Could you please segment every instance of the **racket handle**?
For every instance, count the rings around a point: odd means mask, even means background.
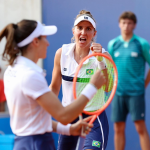
[[[85,138],[86,136],[86,134],[84,132],[84,126],[82,126],[81,131],[81,137]],[[80,121],[81,120],[83,120],[83,118],[81,114],[79,116]]]

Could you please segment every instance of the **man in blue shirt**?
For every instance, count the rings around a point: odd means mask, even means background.
[[[131,12],[124,12],[119,19],[119,26],[121,31],[121,35],[114,39],[109,42],[108,46],[108,50],[114,61],[117,67],[118,73],[118,83],[117,90],[112,103],[112,120],[114,123],[115,137],[114,142],[115,140],[115,150],[124,150],[125,146],[125,123],[128,112],[131,114],[131,117],[135,125],[137,131],[139,135],[141,147],[142,150],[150,150],[150,142],[148,133],[146,128],[145,119],[145,98],[144,96],[145,90],[150,80],[150,69],[148,72],[146,79],[144,79],[145,69],[145,61],[150,65],[150,46],[146,40],[138,36],[134,35],[133,30],[135,29],[137,21],[135,14]]]

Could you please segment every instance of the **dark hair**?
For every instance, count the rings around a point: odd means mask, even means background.
[[[0,42],[4,36],[5,38],[6,36],[6,43],[4,51],[2,55],[3,60],[7,60],[8,61],[10,65],[12,65],[17,56],[20,52],[23,53],[24,53],[29,44],[23,47],[19,48],[17,47],[17,43],[21,42],[22,41],[27,37],[33,32],[37,25],[37,22],[33,20],[23,20],[19,22],[20,23],[14,24],[12,23],[7,25],[0,33]]]
[[[123,13],[122,13],[120,17],[119,16],[119,21],[122,19],[127,19],[132,20],[136,25],[137,21],[137,20],[136,16],[133,12],[127,11]]]

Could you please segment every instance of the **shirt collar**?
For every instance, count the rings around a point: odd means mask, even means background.
[[[121,34],[119,37],[119,39],[123,42],[128,43],[134,40],[135,38],[135,37],[134,33],[132,37],[128,42],[124,41],[124,40]]]
[[[42,69],[35,63],[31,60],[23,56],[18,56],[15,61],[15,64],[20,64],[28,67],[29,68],[30,68],[38,72],[43,73],[43,69]]]
[[[73,43],[72,43],[68,49],[67,53],[65,54],[71,57],[74,57],[74,53],[75,45],[77,44]],[[88,55],[92,54],[92,51],[90,50]],[[92,57],[89,59],[93,59],[93,57]]]

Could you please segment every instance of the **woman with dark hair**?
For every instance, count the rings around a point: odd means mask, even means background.
[[[70,135],[79,135],[82,125],[90,128],[87,128],[86,133],[90,131],[91,126],[87,123],[85,121],[81,121],[77,123],[72,125],[67,123],[72,121],[80,114],[87,103],[97,91],[97,88],[100,88],[105,82],[103,75],[98,71],[94,76],[90,82],[85,89],[83,94],[72,104],[67,107],[63,107],[57,97],[48,87],[43,70],[39,67],[36,64],[39,58],[45,59],[46,55],[47,47],[49,46],[49,42],[46,38],[47,35],[55,34],[57,30],[57,26],[44,26],[39,22],[31,20],[23,20],[16,24],[10,24],[5,27],[0,33],[0,41],[3,37],[7,37],[5,48],[3,54],[3,59],[5,59],[10,63],[4,74],[4,79],[5,93],[8,105],[10,116],[11,129],[16,136],[14,146],[14,150],[53,150],[55,149],[51,132],[53,131],[61,134]],[[51,116],[52,116],[61,123],[52,121]],[[91,91],[89,95],[89,90]]]

